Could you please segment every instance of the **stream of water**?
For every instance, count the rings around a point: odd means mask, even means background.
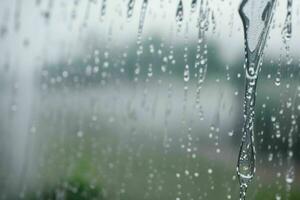
[[[254,134],[255,108],[256,88],[258,76],[261,64],[261,60],[269,30],[275,6],[276,0],[263,0],[259,1],[253,0],[244,0],[240,6],[239,11],[243,24],[244,28],[246,67],[245,65],[246,81],[244,103],[244,123],[242,137],[237,166],[237,172],[240,184],[240,200],[246,199],[246,192],[249,184],[253,178],[256,169],[255,166],[255,155]]]

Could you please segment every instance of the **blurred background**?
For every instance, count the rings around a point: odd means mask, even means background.
[[[236,174],[236,166],[243,124],[244,68],[244,46],[242,25],[238,12],[239,0],[198,0],[182,1],[182,11],[179,0],[149,0],[143,5],[143,0],[137,0],[132,4],[125,0],[1,0],[0,6],[0,199],[87,199],[112,200],[171,199],[175,200],[222,199],[238,199],[239,186]],[[255,142],[257,153],[257,175],[249,187],[248,199],[300,199],[300,143],[299,139],[300,111],[300,36],[299,1],[293,1],[292,20],[292,38],[286,42],[282,34],[287,11],[286,1],[277,1],[274,19],[271,28],[258,81],[255,126]]]

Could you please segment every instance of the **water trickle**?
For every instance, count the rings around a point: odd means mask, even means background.
[[[275,84],[276,86],[280,86],[281,82],[281,73],[279,69],[276,74],[275,80]]]
[[[287,0],[287,13],[283,27],[281,34],[282,34],[282,37],[286,52],[286,64],[289,65],[292,63],[293,59],[290,53],[290,49],[289,40],[291,39],[292,35],[292,9],[293,1],[291,0]]]
[[[293,106],[289,107],[291,108],[291,127],[288,134],[287,145],[288,143],[287,158],[287,169],[285,177],[286,185],[286,199],[289,199],[292,186],[293,181],[294,183],[295,175],[295,169],[293,161],[294,154],[293,152],[294,142],[293,137],[298,131],[298,126],[296,122],[297,121],[296,109],[296,104],[295,104],[298,92],[296,90],[293,101]]]
[[[216,21],[215,16],[213,10],[211,16],[212,32],[215,33],[216,33]]]
[[[254,120],[255,118],[254,113],[256,93],[256,86],[261,59],[272,19],[274,9],[276,0],[243,0],[240,6],[239,11],[243,24],[244,29],[246,64],[246,82],[244,102],[244,122],[242,139],[238,159],[237,168],[237,172],[240,185],[240,199],[242,200],[246,199],[246,192],[249,184],[254,176],[255,170],[255,158],[254,135]]]
[[[149,0],[143,0],[142,6],[140,14],[138,29],[137,42],[137,48],[138,46],[137,55],[137,60],[135,66],[135,73],[134,71],[136,78],[135,76],[135,81],[139,80],[138,79],[137,77],[140,73],[140,56],[143,52],[142,39],[142,35],[144,24],[147,9],[148,1]]]
[[[289,186],[292,182],[293,184],[294,178],[294,167],[290,167],[287,172],[286,176],[286,180],[285,178],[287,184],[289,184]]]
[[[138,34],[137,43],[139,44],[141,43],[141,39],[144,23],[146,14],[148,2],[148,0],[143,0],[142,6],[140,14],[139,24],[138,29]]]
[[[184,81],[187,82],[189,81],[190,77],[189,67],[190,66],[186,65],[184,71]]]
[[[181,26],[183,19],[183,5],[182,0],[180,0],[176,11],[176,21],[178,24],[178,26]]]
[[[87,1],[85,11],[83,20],[82,25],[82,27],[86,27],[87,25],[90,13],[91,1]]]
[[[130,18],[132,16],[135,3],[135,0],[129,0],[127,7],[127,17]]]
[[[287,3],[287,14],[285,20],[284,26],[282,32],[284,39],[285,40],[290,40],[292,36],[292,10],[293,0],[288,0]]]
[[[149,78],[153,76],[153,66],[154,65],[150,64],[149,63],[148,72],[147,74]]]
[[[102,20],[105,15],[106,13],[106,2],[107,4],[106,0],[102,0],[101,11],[101,18]]]
[[[189,87],[188,88],[188,83],[190,79],[190,73],[188,61],[188,52],[189,50],[188,43],[189,29],[188,22],[186,22],[186,26],[184,40],[185,41],[184,48],[184,55],[183,53],[184,65],[185,65],[183,74],[184,84],[184,91],[183,108],[183,115],[182,121],[184,128],[184,130],[189,129],[186,125],[187,125],[186,121],[187,117],[186,113],[187,109],[188,91]]]
[[[191,7],[191,11],[194,12],[195,12],[197,5],[197,0],[192,0]]]
[[[199,26],[198,36],[198,40],[196,50],[196,55],[195,68],[198,72],[197,75],[198,81],[197,85],[196,98],[196,107],[198,111],[198,115],[199,115],[201,120],[203,118],[202,114],[202,109],[200,105],[200,93],[202,86],[203,83],[206,77],[207,67],[207,45],[205,39],[205,34],[207,30],[208,20],[207,15],[208,17],[208,12],[209,8],[208,7],[207,2],[201,1],[199,12],[199,22],[198,28]]]
[[[189,29],[188,22],[186,23],[185,38],[184,36],[185,43],[184,52],[184,56],[183,54],[185,64],[187,65],[188,61],[188,50],[189,52],[188,41]]]

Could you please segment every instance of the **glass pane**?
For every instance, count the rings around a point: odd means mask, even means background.
[[[249,0],[176,0],[24,0],[1,0],[0,6],[0,199],[38,199],[161,200],[239,199],[240,183],[247,183],[247,199],[300,199],[300,161],[299,118],[300,106],[299,5],[299,1]]]

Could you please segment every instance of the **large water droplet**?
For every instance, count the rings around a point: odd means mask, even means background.
[[[244,102],[244,121],[242,141],[239,153],[237,167],[237,172],[240,184],[240,199],[242,200],[246,198],[246,192],[249,184],[254,176],[255,170],[255,158],[254,135],[254,118],[255,120],[254,112],[256,92],[256,86],[261,59],[271,22],[274,8],[276,0],[243,0],[240,6],[239,11],[241,18],[243,22],[245,38],[246,66],[246,84]]]

